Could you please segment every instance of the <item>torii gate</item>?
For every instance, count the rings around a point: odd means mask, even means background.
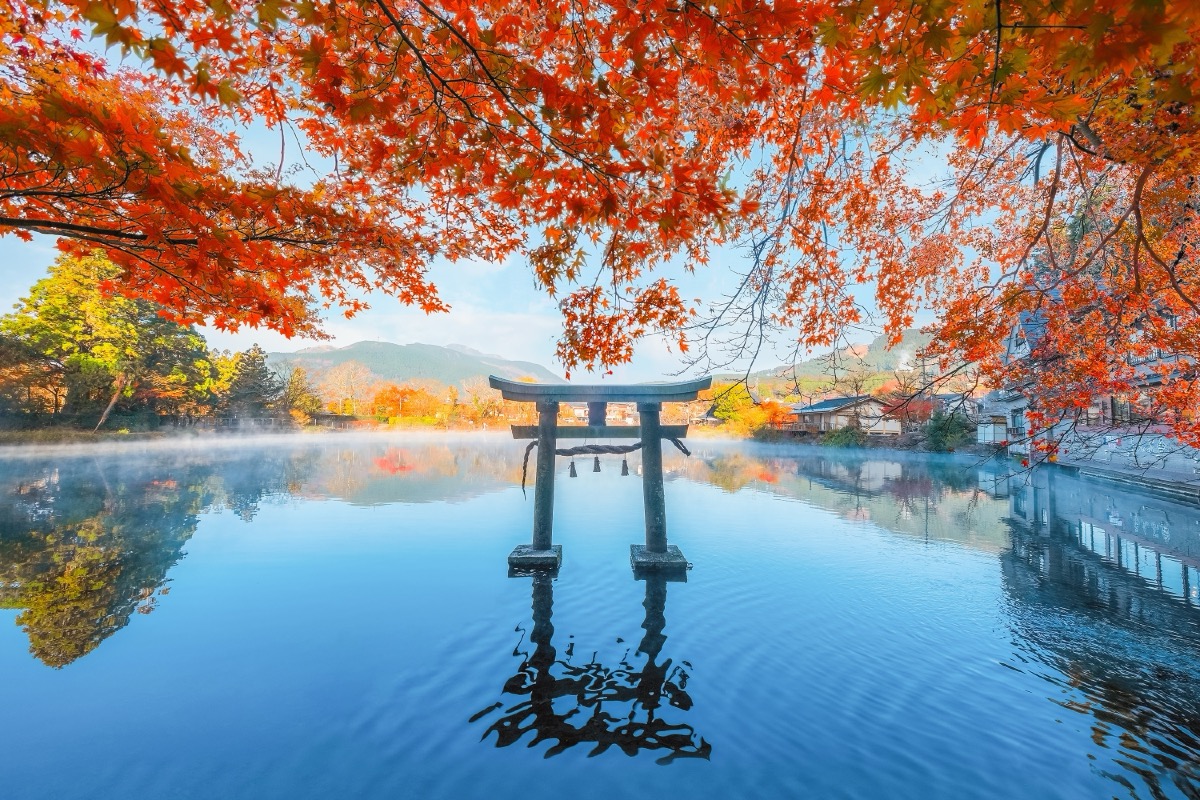
[[[677,440],[686,436],[688,425],[661,425],[661,403],[693,401],[701,391],[711,387],[711,376],[686,382],[624,385],[588,385],[523,383],[493,376],[489,376],[490,386],[501,391],[505,400],[535,403],[540,418],[537,426],[511,426],[514,439],[535,439],[538,448],[535,476],[535,501],[532,545],[519,545],[508,557],[510,567],[521,569],[557,568],[561,563],[561,546],[552,543],[555,450],[558,439],[641,439],[645,517],[645,545],[631,545],[631,561],[635,571],[686,570],[687,562],[678,547],[667,543],[665,504],[662,465],[662,439]],[[611,426],[606,424],[607,402],[636,402],[640,418],[639,426]],[[559,402],[587,402],[589,411],[588,426],[559,426],[557,422]]]

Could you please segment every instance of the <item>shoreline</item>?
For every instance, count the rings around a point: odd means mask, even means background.
[[[317,427],[281,429],[237,429],[191,428],[148,431],[90,431],[68,428],[50,428],[21,431],[0,431],[0,458],[14,458],[80,454],[95,449],[129,453],[173,447],[191,450],[202,447],[224,448],[268,443],[286,437],[299,437],[314,443],[363,438],[396,439],[426,439],[473,436],[509,438],[511,434],[505,425],[487,429],[443,428],[431,426],[394,426]],[[1134,489],[1168,499],[1200,505],[1200,466],[1191,472],[1167,468],[1160,464],[1139,465],[1084,459],[1061,458],[1057,463],[1041,465],[1084,478]],[[751,445],[827,449],[834,453],[857,453],[882,457],[889,453],[917,456],[975,458],[981,462],[1002,456],[1004,461],[1013,461],[1014,475],[1029,468],[1020,466],[1017,457],[1000,453],[993,447],[971,443],[952,452],[939,452],[923,449],[916,443],[873,442],[868,447],[852,448],[824,447],[817,442],[770,437],[765,439],[723,435],[713,428],[698,427],[690,432],[689,441],[740,442]]]

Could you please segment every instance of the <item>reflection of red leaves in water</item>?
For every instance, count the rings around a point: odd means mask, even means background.
[[[416,468],[416,464],[412,464],[405,451],[394,449],[390,449],[382,456],[374,459],[375,466],[390,474],[397,474],[412,471]]]
[[[778,483],[778,477],[774,472],[767,470],[760,470],[755,474],[756,479],[769,483]]]

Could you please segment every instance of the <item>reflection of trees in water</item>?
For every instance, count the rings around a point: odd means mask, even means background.
[[[731,493],[737,492],[753,483],[764,466],[759,460],[741,453],[721,453],[714,456],[707,456],[690,460],[685,468],[689,477],[696,481],[710,484]]]
[[[529,635],[534,652],[522,652],[519,644],[514,653],[523,657],[519,670],[504,684],[504,694],[523,699],[507,707],[502,700],[473,716],[472,723],[501,709],[501,716],[490,724],[482,738],[495,732],[497,747],[508,747],[532,732],[531,747],[544,741],[555,741],[545,754],[548,758],[576,745],[592,744],[591,757],[615,746],[631,757],[641,750],[667,750],[657,761],[664,764],[681,757],[709,758],[712,748],[689,724],[669,722],[659,716],[663,703],[684,712],[693,704],[686,690],[689,666],[686,661],[676,666],[670,658],[658,663],[664,645],[666,582],[661,576],[647,579],[643,637],[635,654],[646,658],[639,668],[627,654],[613,667],[599,663],[595,657],[583,664],[572,663],[574,644],[569,645],[565,659],[559,659],[552,642],[554,630],[552,625],[553,581],[547,573],[533,575],[533,627]]]
[[[133,613],[151,613],[159,596],[167,594],[167,572],[186,555],[183,548],[196,529],[201,512],[228,507],[242,520],[251,521],[266,498],[282,497],[304,482],[316,461],[312,453],[239,451],[218,462],[204,456],[135,460],[130,464],[111,459],[66,459],[52,464],[8,463],[6,471],[19,473],[10,479],[0,478],[0,605],[21,610],[16,619],[29,636],[31,652],[48,666],[62,667],[91,652],[103,641],[129,623]]]
[[[835,490],[867,496],[890,496],[899,502],[939,498],[946,493],[972,493],[978,485],[972,465],[963,462],[933,461],[917,458],[897,460],[886,453],[834,453],[808,452],[791,455],[759,455],[741,452],[719,452],[708,454],[698,447],[696,457],[682,465],[689,478],[734,492],[753,484],[760,485],[785,494],[789,493],[789,480],[799,478],[819,481]]]
[[[1003,587],[1013,602],[1011,618],[1021,647],[1031,654],[1030,663],[1046,661],[1066,678],[1051,674],[1041,676],[1071,693],[1082,694],[1082,700],[1063,701],[1052,698],[1066,709],[1090,716],[1092,738],[1098,747],[1114,750],[1113,762],[1121,769],[1104,773],[1127,790],[1130,797],[1200,797],[1200,612],[1150,583],[1078,545],[1057,519],[1052,531],[1013,523],[1011,549],[1001,555]]]
[[[23,609],[16,618],[29,636],[31,653],[48,666],[62,667],[94,650],[101,642],[126,625],[134,612],[150,613],[159,594],[166,594],[165,580],[168,570],[184,556],[183,547],[196,528],[198,514],[210,500],[206,470],[185,469],[157,479],[144,473],[85,461],[73,461],[54,468],[42,468],[39,477],[4,484],[0,499],[0,601],[4,606]]]
[[[285,502],[295,495],[302,493],[306,485],[311,482],[320,461],[319,452],[310,449],[274,450],[264,448],[249,452],[237,452],[230,457],[208,466],[214,481],[212,510],[227,508],[247,523],[252,521],[262,505],[272,502]]]
[[[355,446],[330,446],[323,451],[317,477],[305,487],[313,495],[338,497],[357,504],[403,503],[453,501],[516,486],[520,483],[523,448],[513,441],[495,437],[488,439],[453,439],[440,441],[382,442],[371,447]]]
[[[263,505],[313,493],[364,502],[429,501],[468,496],[482,486],[514,485],[519,478],[521,450],[507,441],[482,446],[479,441],[419,442],[407,445],[300,443],[283,438],[239,449],[191,450],[170,455],[0,462],[0,607],[21,609],[16,621],[25,628],[33,655],[50,666],[61,667],[89,653],[128,623],[134,613],[150,613],[166,588],[168,570],[185,555],[183,547],[195,531],[200,513],[227,509],[246,522],[253,521]],[[407,483],[403,492],[384,485],[375,496],[362,490],[372,479]],[[405,468],[382,469],[378,460]]]
[[[779,452],[726,452],[697,445],[692,458],[680,466],[689,479],[734,492],[748,487],[782,497],[806,501],[853,521],[872,521],[894,532],[934,539],[956,541],[996,552],[1007,544],[1007,535],[1000,521],[1003,505],[978,488],[977,464],[965,459],[900,455],[885,451],[832,452],[818,448],[792,449]]]

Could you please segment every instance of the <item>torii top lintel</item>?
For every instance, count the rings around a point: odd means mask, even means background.
[[[627,402],[646,403],[683,402],[696,399],[699,392],[711,387],[711,376],[684,382],[633,384],[553,384],[531,383],[508,380],[493,375],[488,377],[491,388],[500,390],[504,399],[521,402]]]

